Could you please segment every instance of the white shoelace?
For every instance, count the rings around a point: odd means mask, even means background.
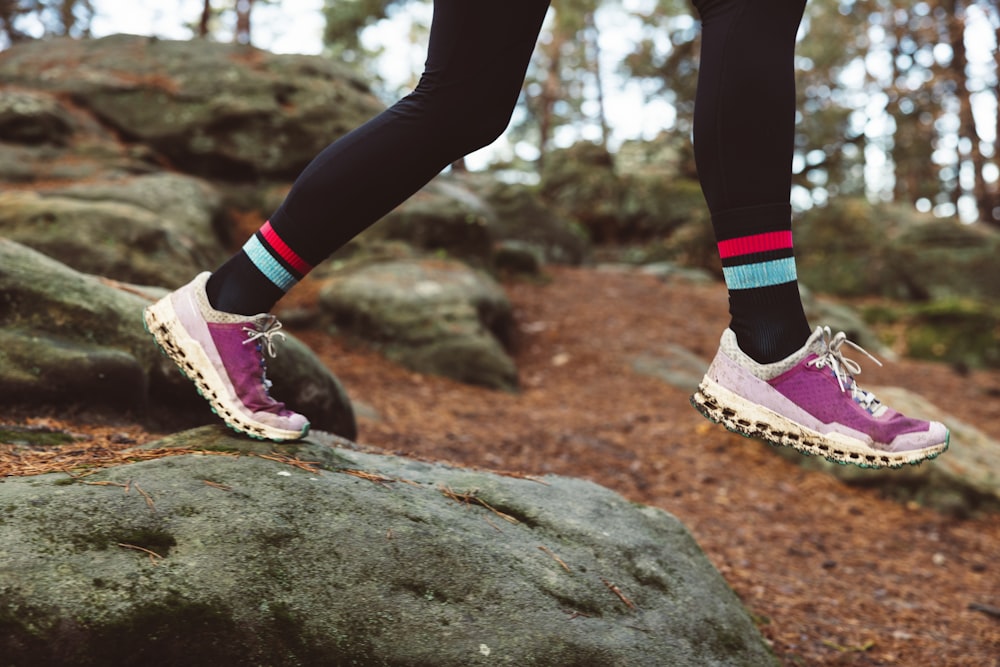
[[[860,389],[853,377],[861,373],[861,367],[856,361],[844,356],[841,348],[845,343],[862,353],[881,367],[881,362],[859,345],[847,339],[846,334],[842,331],[833,336],[830,327],[823,327],[823,334],[826,351],[808,364],[818,368],[829,367],[837,379],[841,391],[845,393],[850,386],[852,399],[863,407],[870,413],[875,415],[881,405],[873,393]]]
[[[267,350],[268,355],[272,358],[276,356],[276,349],[273,337],[277,336],[282,339],[286,339],[286,334],[280,331],[282,324],[275,316],[267,314],[259,316],[253,320],[256,327],[244,326],[243,331],[247,333],[248,337],[243,343],[245,345],[252,342],[262,341],[262,347]]]
[[[261,341],[261,349],[266,349],[268,355],[273,359],[276,355],[275,336],[285,339],[286,333],[279,331],[283,326],[274,315],[265,314],[253,318],[254,327],[244,326],[243,331],[247,333],[247,339],[243,341],[244,345],[253,342]],[[266,375],[266,370],[262,366],[261,381],[268,396],[273,383]],[[284,406],[278,402],[277,406]]]

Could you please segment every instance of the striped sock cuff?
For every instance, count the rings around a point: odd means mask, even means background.
[[[797,273],[793,257],[772,261],[722,268],[728,290],[753,289],[772,286],[797,281]]]
[[[257,269],[282,291],[287,292],[314,268],[290,248],[277,234],[268,220],[244,245],[242,249]]]
[[[790,230],[767,232],[719,241],[717,245],[722,262],[725,281],[729,290],[761,288],[796,281],[797,275],[792,244],[792,235]]]

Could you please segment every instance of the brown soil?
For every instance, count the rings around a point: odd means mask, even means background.
[[[682,520],[751,612],[784,665],[875,665],[992,667],[1000,665],[1000,619],[988,613],[1000,605],[1000,517],[994,514],[960,519],[882,497],[879,490],[851,487],[777,456],[768,446],[732,434],[704,420],[689,404],[686,392],[632,371],[632,359],[676,343],[710,360],[727,320],[725,287],[669,284],[634,273],[611,273],[588,269],[551,268],[547,283],[514,282],[507,285],[520,328],[516,357],[524,390],[515,396],[407,372],[354,342],[315,331],[296,331],[340,377],[359,410],[359,442],[394,452],[486,468],[535,474],[553,473],[588,478],[637,501],[662,508]],[[866,365],[863,379],[868,384],[904,386],[916,390],[958,418],[1000,439],[1000,371],[960,374],[943,365],[903,361],[881,369]],[[19,422],[65,428],[86,437],[70,451],[0,449],[0,475],[72,466],[77,459],[114,461],[125,446],[157,437],[136,423],[96,421],[80,412],[70,416],[23,415],[0,409],[0,423]],[[290,305],[309,305],[315,293],[308,280],[289,297]]]

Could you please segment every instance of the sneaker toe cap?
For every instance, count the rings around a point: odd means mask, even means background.
[[[892,441],[892,450],[897,452],[912,451],[934,447],[946,444],[949,438],[948,428],[939,422],[929,422],[926,430],[915,431],[899,435]]]
[[[272,428],[296,433],[303,434],[307,431],[310,424],[309,420],[303,415],[291,411],[283,410],[281,414],[277,414],[270,412],[258,412],[253,415],[255,420]]]

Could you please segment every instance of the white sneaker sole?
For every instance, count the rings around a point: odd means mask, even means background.
[[[145,309],[143,315],[145,328],[153,337],[161,351],[174,362],[185,376],[194,383],[199,393],[209,404],[213,412],[222,419],[229,428],[255,439],[283,442],[302,439],[309,432],[308,422],[301,431],[282,429],[258,421],[247,415],[242,405],[231,398],[232,391],[214,367],[200,343],[190,336],[178,319],[168,296]]]
[[[773,445],[790,447],[804,454],[821,456],[832,462],[844,465],[851,464],[864,468],[899,468],[906,464],[916,465],[925,460],[935,458],[948,448],[948,438],[942,443],[922,449],[898,452],[877,450],[860,440],[841,433],[821,433],[790,420],[773,411],[749,401],[706,377],[691,398],[692,405],[708,419],[744,436],[759,438]]]

